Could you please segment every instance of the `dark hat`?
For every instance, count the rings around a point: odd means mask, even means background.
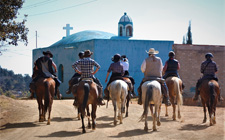
[[[80,58],[83,58],[84,54],[83,50],[82,52],[81,50],[78,55]]]
[[[94,53],[89,50],[85,50],[84,55],[84,57],[89,57]]]
[[[127,58],[126,55],[122,55],[121,58]]]
[[[211,53],[206,53],[205,56],[206,60],[207,59],[213,58],[213,54]]]
[[[171,57],[175,56],[175,53],[172,51],[169,52],[169,57]]]
[[[112,57],[112,61],[117,62],[119,61],[121,57],[120,54],[116,54]]]
[[[52,59],[53,55],[50,51],[45,51],[47,52],[43,51],[43,55],[48,55],[49,54]]]

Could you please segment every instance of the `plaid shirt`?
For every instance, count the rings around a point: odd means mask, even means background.
[[[85,59],[81,59],[75,62],[72,67],[76,70],[81,71],[82,75],[81,73],[81,78],[89,78],[93,77],[92,74],[94,71],[94,66],[96,66],[96,68],[100,69],[100,66],[97,62],[90,58],[83,58]]]
[[[107,72],[111,73],[110,72],[112,71],[112,73],[121,73],[123,76],[124,71],[123,70],[123,65],[119,62],[115,62],[117,63],[112,63],[109,68]]]
[[[215,72],[217,72],[217,66],[215,62],[211,60],[208,60],[204,61],[201,65],[201,73],[203,73],[203,75],[215,75]]]

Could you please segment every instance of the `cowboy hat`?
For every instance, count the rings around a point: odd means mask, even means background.
[[[115,54],[112,58],[111,60],[115,62],[118,62],[119,61],[121,57],[120,54]]]
[[[53,55],[50,51],[45,51],[47,52],[43,51],[43,55],[48,55],[49,54],[52,59]]]
[[[146,53],[151,54],[158,54],[160,52],[154,49],[155,48],[150,48],[148,52],[146,49]]]
[[[89,50],[85,50],[84,55],[84,57],[89,57],[94,53]]]

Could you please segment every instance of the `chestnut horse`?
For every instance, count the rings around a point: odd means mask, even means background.
[[[42,122],[46,120],[45,117],[47,110],[48,112],[48,120],[47,125],[50,125],[50,119],[52,107],[54,95],[55,93],[55,81],[51,78],[44,78],[40,77],[35,83],[35,89],[31,89],[31,92],[36,93],[38,106],[39,112],[39,122]],[[33,73],[32,78],[35,78],[37,75],[37,71],[34,67],[33,71],[34,69]],[[43,102],[44,99],[44,104]]]
[[[207,119],[206,114],[206,105],[208,108],[208,110],[210,122],[210,126],[213,126],[211,125],[216,124],[216,107],[218,99],[218,97],[220,93],[219,85],[217,81],[213,80],[207,80],[203,81],[200,87],[200,93],[202,105],[203,105],[204,115],[203,123],[205,123]]]
[[[98,94],[97,84],[90,78],[84,78],[86,79],[82,79],[82,81],[80,81],[78,85],[73,86],[73,87],[72,91],[74,96],[75,96],[77,100],[78,112],[80,111],[81,112],[82,126],[82,132],[85,133],[86,133],[84,122],[85,113],[85,109],[87,110],[88,122],[88,127],[90,128],[91,126],[90,121],[89,104],[93,105],[92,106],[92,110],[91,114],[92,120],[92,129],[94,130],[96,127],[96,119],[97,103],[97,99],[99,92]]]
[[[160,118],[161,107],[162,101],[161,86],[159,82],[155,80],[151,80],[153,81],[147,81],[143,83],[141,89],[142,87],[142,98],[143,106],[144,110],[142,116],[140,118],[140,122],[144,117],[145,119],[145,125],[144,130],[147,131],[148,131],[147,115],[148,115],[148,107],[150,107],[152,117],[153,121],[153,131],[156,131],[156,120],[159,127],[161,125]],[[155,106],[154,114],[153,112],[153,106]]]
[[[178,118],[180,119],[181,117],[180,108],[183,104],[182,89],[183,91],[182,86],[182,82],[180,78],[176,77],[169,77],[166,79],[166,83],[168,87],[170,100],[173,108],[173,117],[172,115],[173,120],[176,120],[176,104],[177,102],[178,110]],[[168,112],[167,107],[166,105],[166,112],[165,116],[168,116]]]

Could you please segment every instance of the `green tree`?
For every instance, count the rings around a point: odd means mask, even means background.
[[[24,19],[22,19],[22,21],[17,20],[17,17],[19,14],[18,10],[21,9],[24,2],[24,0],[0,0],[0,40],[2,43],[0,43],[1,44],[0,47],[1,48],[3,43],[9,44],[9,45],[13,45],[17,46],[18,45],[18,41],[24,42],[24,43],[26,46],[28,42],[27,35],[29,30],[25,26],[26,19],[27,15],[24,15]],[[1,54],[1,50],[0,52]]]
[[[192,44],[192,39],[191,26],[191,21],[189,21],[189,25],[187,35],[186,44]]]

